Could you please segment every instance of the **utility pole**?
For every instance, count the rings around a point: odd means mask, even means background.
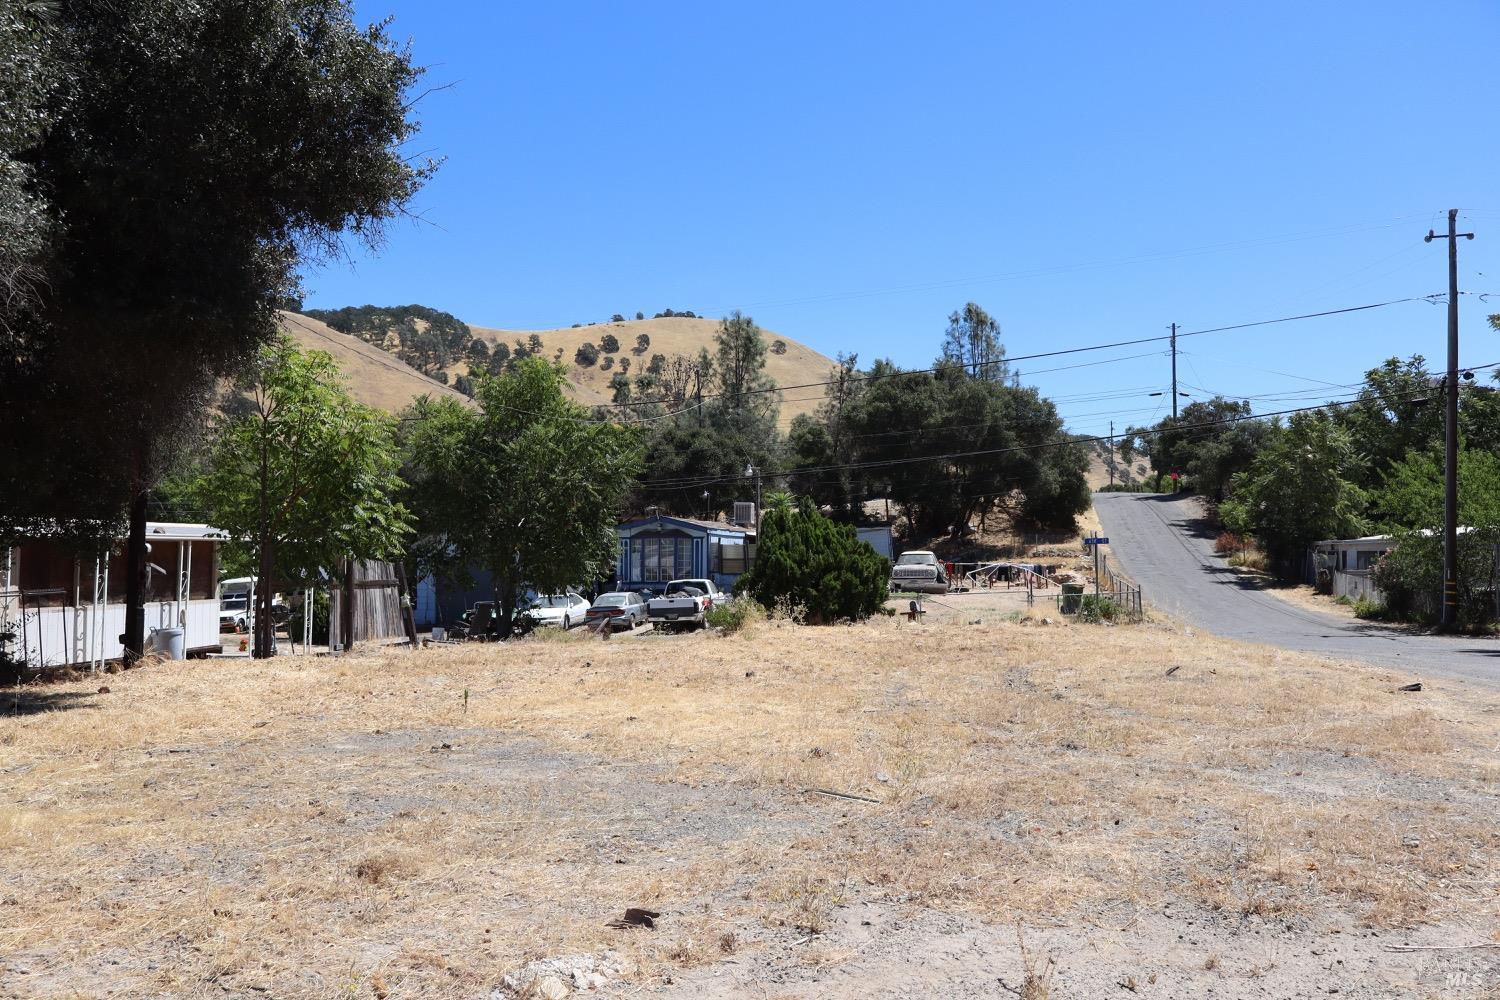
[[[1110,479],[1110,485],[1113,486],[1115,482],[1115,470],[1117,449],[1114,434],[1114,425],[1111,419],[1109,426],[1110,430],[1109,437],[1109,442],[1110,454],[1108,464],[1108,468]]]
[[[1472,241],[1474,233],[1457,233],[1456,222],[1458,209],[1450,209],[1448,213],[1449,279],[1447,346],[1447,371],[1444,383],[1445,399],[1445,509],[1443,549],[1443,587],[1440,620],[1441,628],[1452,629],[1457,622],[1458,564],[1457,536],[1458,530],[1458,324],[1457,241],[1460,236]],[[1423,241],[1430,242],[1440,237],[1430,229]]]
[[[1177,325],[1174,321],[1170,326],[1171,332],[1170,342],[1171,362],[1171,375],[1172,415],[1175,420],[1178,416],[1178,390],[1177,367]]]

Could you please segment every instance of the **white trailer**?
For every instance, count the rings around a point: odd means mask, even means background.
[[[125,564],[123,539],[111,549],[83,553],[56,539],[30,539],[4,550],[0,578],[0,634],[10,634],[9,653],[30,670],[67,666],[101,669],[106,662],[123,657],[122,635],[125,630]],[[219,651],[218,545],[225,539],[223,533],[202,524],[148,522],[147,531],[149,580],[144,604],[148,642],[152,631],[182,628],[184,651],[189,657]]]

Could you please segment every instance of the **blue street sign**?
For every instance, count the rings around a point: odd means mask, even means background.
[[[1109,537],[1085,537],[1083,541],[1085,545],[1105,545],[1109,544]]]

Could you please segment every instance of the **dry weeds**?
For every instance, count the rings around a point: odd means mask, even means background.
[[[219,989],[304,997],[387,991],[393,996],[481,996],[527,959],[618,948],[645,980],[755,951],[770,934],[818,937],[850,900],[892,900],[1002,923],[1115,926],[1163,904],[1198,906],[1227,920],[1384,928],[1457,921],[1483,938],[1497,933],[1495,786],[1500,764],[1496,701],[1471,692],[1398,694],[1388,673],[1152,627],[1111,629],[878,621],[857,627],[812,629],[772,620],[735,635],[373,651],[345,658],[167,664],[120,676],[105,697],[90,680],[37,690],[20,714],[0,720],[6,792],[0,803],[0,992],[188,996]],[[616,932],[603,924],[633,904],[665,912],[658,931]],[[812,966],[837,960],[836,949],[805,953]],[[812,788],[863,796],[880,804],[807,793]],[[1032,958],[1040,990],[1052,961]]]

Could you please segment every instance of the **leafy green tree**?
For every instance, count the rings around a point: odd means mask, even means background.
[[[624,314],[616,313],[611,315],[611,323],[621,323],[625,322]]]
[[[455,562],[490,570],[501,611],[501,634],[508,635],[519,600],[527,588],[553,593],[603,574],[613,562],[617,547],[614,531],[626,495],[640,467],[640,447],[634,430],[611,422],[590,420],[584,409],[566,399],[564,369],[540,359],[527,358],[504,375],[480,379],[476,392],[477,412],[444,407],[441,421],[405,448],[408,475],[419,495],[432,496],[446,490],[454,496],[423,517],[423,533],[440,540]]]
[[[617,353],[620,349],[620,345],[617,337],[611,333],[606,333],[601,338],[599,342],[599,350],[606,354],[612,354]]]
[[[1375,487],[1393,465],[1411,453],[1429,450],[1443,441],[1443,409],[1431,375],[1420,355],[1404,361],[1391,357],[1379,367],[1368,372],[1357,399],[1339,410],[1337,420],[1348,432],[1352,447],[1367,459],[1355,480],[1367,489]]]
[[[755,564],[736,584],[736,593],[747,594],[768,609],[780,604],[804,608],[810,624],[830,624],[843,620],[862,620],[877,612],[887,598],[889,562],[860,540],[852,526],[839,524],[822,515],[807,497],[794,503],[786,494],[772,494],[761,520]]]
[[[28,165],[29,219],[42,212],[44,247],[26,246],[25,295],[11,297],[0,361],[0,385],[10,406],[0,436],[0,524],[41,517],[50,522],[113,522],[128,508],[126,655],[142,648],[146,493],[199,433],[219,380],[240,370],[275,333],[277,307],[298,296],[297,265],[336,253],[347,235],[378,243],[384,222],[399,213],[434,166],[406,156],[403,147],[415,133],[409,90],[421,73],[379,27],[357,28],[348,3],[337,0],[247,0],[235,4],[172,0],[121,0],[109,3],[7,3],[0,17],[52,19],[30,35],[41,65],[55,83],[40,104],[13,103],[8,76],[0,105],[20,111],[25,137],[9,158]],[[0,64],[12,65],[0,40]],[[22,100],[42,92],[25,85]]]
[[[861,512],[865,482],[858,471],[850,467],[857,458],[850,416],[854,404],[865,384],[859,371],[857,356],[840,353],[832,378],[825,390],[825,398],[815,417],[800,415],[794,419],[788,435],[787,448],[790,465],[795,474],[789,478],[792,489],[831,509],[834,518],[843,521],[857,520]]]
[[[1409,454],[1392,466],[1379,489],[1374,492],[1370,505],[1372,514],[1385,529],[1390,531],[1436,529],[1444,522],[1444,483],[1443,456],[1439,449]],[[1473,527],[1500,527],[1500,456],[1482,449],[1462,449],[1459,456],[1459,520],[1462,525]]]
[[[1067,437],[1054,406],[1032,389],[1013,386],[996,379],[976,378],[960,365],[945,359],[933,373],[904,373],[887,361],[876,362],[846,409],[850,463],[866,467],[853,491],[860,496],[885,496],[901,505],[914,538],[923,539],[993,513],[1003,513],[1046,526],[1068,527],[1090,501],[1086,483],[1087,451]]]
[[[752,319],[736,311],[721,321],[715,336],[715,356],[712,368],[717,376],[717,397],[707,415],[725,432],[746,439],[760,455],[768,459],[775,448],[779,402],[774,383],[765,372],[767,349],[762,332]]]
[[[1209,400],[1192,402],[1178,416],[1164,418],[1151,428],[1131,428],[1126,434],[1122,450],[1128,462],[1136,454],[1145,454],[1158,478],[1176,472],[1185,476],[1190,487],[1216,500],[1223,500],[1234,475],[1248,468],[1270,432],[1270,425],[1264,421],[1249,419],[1253,413],[1250,403],[1217,396]]]
[[[653,354],[651,357],[646,369],[647,373],[655,377],[660,377],[665,374],[666,364],[666,359],[664,355],[660,354]]]
[[[636,346],[634,350],[636,354],[643,354],[649,349],[651,341],[649,334],[645,333],[639,333],[636,338]],[[637,319],[641,318],[638,313]]]
[[[1393,550],[1377,565],[1376,578],[1389,610],[1400,617],[1435,617],[1442,593],[1443,462],[1440,449],[1405,456],[1391,468],[1370,502],[1372,513],[1395,538]],[[1458,607],[1460,624],[1477,625],[1493,617],[1493,593],[1496,585],[1494,551],[1500,540],[1500,456],[1484,449],[1464,448],[1459,455],[1459,554]]]
[[[981,380],[1003,381],[1009,378],[1009,368],[1005,358],[1005,350],[1000,340],[1000,325],[984,309],[971,301],[960,310],[950,314],[942,351],[942,358],[946,361],[965,367],[970,375]]]
[[[628,375],[623,371],[619,371],[612,376],[609,383],[612,402],[617,405],[625,405],[630,403],[632,398],[632,386]]]
[[[461,483],[442,478],[441,470],[462,460],[460,451],[471,438],[476,418],[473,407],[446,395],[438,398],[420,396],[399,416],[397,441],[401,464],[400,476],[403,486],[399,499],[413,514],[414,534],[406,553],[413,580],[431,575],[442,585],[466,588],[472,585],[466,551],[462,552],[448,532],[463,524],[470,505]]]
[[[631,506],[638,511],[654,505],[667,512],[687,516],[698,516],[720,509],[733,500],[748,498],[748,485],[741,478],[746,465],[755,463],[760,453],[747,441],[716,426],[684,417],[653,422],[647,438],[645,468],[651,471],[649,477],[637,485]]]
[[[1367,492],[1354,481],[1364,460],[1355,451],[1349,433],[1325,410],[1294,414],[1286,427],[1275,429],[1249,468],[1234,478],[1231,499],[1220,506],[1221,517],[1233,531],[1255,534],[1271,557],[1284,571],[1296,571],[1309,546],[1318,540],[1356,536],[1364,528]]]
[[[0,11],[0,93],[6,96],[0,103],[0,335],[10,335],[13,321],[37,300],[45,276],[46,250],[57,231],[56,220],[49,216],[46,199],[37,187],[35,166],[27,160],[27,152],[41,141],[59,117],[54,97],[64,84],[64,68],[57,50],[59,28],[51,5],[34,3],[7,3]]]
[[[575,364],[587,368],[592,368],[597,364],[599,357],[599,351],[595,344],[587,341],[578,346],[574,358]]]
[[[488,363],[484,370],[493,375],[499,374],[505,370],[512,356],[511,347],[503,342],[496,342],[492,347]]]
[[[464,357],[481,360],[487,352],[482,341],[475,340],[469,327],[450,313],[416,304],[401,306],[353,306],[332,310],[311,310],[304,314],[321,321],[333,328],[389,350],[415,369],[430,375]]]
[[[644,320],[644,315],[642,311],[638,311],[635,315],[635,319],[639,321],[640,320]]]
[[[484,340],[477,338],[472,338],[465,351],[472,362],[481,364],[487,360],[490,354],[489,346]]]
[[[249,405],[217,423],[206,471],[194,489],[212,524],[228,534],[230,550],[243,548],[258,570],[256,656],[270,656],[272,648],[272,595],[278,584],[307,583],[342,557],[389,558],[397,555],[411,524],[408,512],[395,497],[401,487],[389,419],[351,398],[335,360],[323,352],[300,353],[287,337],[263,349],[254,366],[234,384]]]

